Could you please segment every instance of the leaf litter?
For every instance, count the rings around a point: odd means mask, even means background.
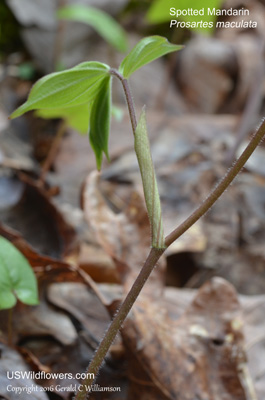
[[[231,343],[226,343],[224,336],[225,324],[221,317],[221,310],[214,332],[205,337],[200,337],[208,331],[208,324],[214,324],[210,316],[204,316],[202,309],[190,312],[193,306],[185,303],[186,312],[183,308],[176,321],[167,315],[167,309],[160,306],[157,301],[163,299],[163,268],[157,268],[145,292],[138,301],[134,312],[123,329],[122,336],[126,352],[123,357],[127,362],[126,374],[129,378],[122,378],[128,388],[128,398],[132,398],[136,395],[141,398],[174,398],[180,389],[180,398],[184,398],[183,392],[192,399],[196,392],[210,396],[214,388],[207,384],[205,372],[213,369],[216,373],[212,379],[219,392],[226,393],[227,398],[247,398],[242,384],[237,361],[231,360]],[[105,182],[98,183],[98,174],[93,172],[88,178],[83,193],[84,212],[80,211],[80,218],[86,217],[89,228],[83,228],[79,237],[82,243],[99,252],[101,258],[104,253],[105,260],[110,260],[126,292],[140,267],[149,249],[150,232],[142,195],[135,189],[139,187],[139,181],[135,178],[135,187],[131,189],[128,184]],[[62,311],[66,318],[65,323],[71,324],[73,332],[71,348],[75,348],[81,341],[87,350],[90,357],[109,321],[108,312],[100,322],[100,312],[96,309],[91,323],[86,311],[87,307],[93,308],[86,285],[78,282],[79,288],[74,284],[56,283],[50,284],[51,281],[80,280],[74,270],[70,273],[67,267],[67,261],[63,261],[65,268],[60,267],[58,271],[49,275],[44,271],[46,277],[43,289],[54,306]],[[238,246],[237,215],[233,205],[235,195],[226,193],[223,203],[209,213],[204,222],[198,225],[196,236],[191,235],[171,250],[171,254],[193,253],[196,260],[207,259],[206,253],[209,243],[209,232],[212,224],[221,223],[218,241],[215,245],[217,255],[221,246],[224,251]],[[44,314],[52,316],[46,330],[40,329],[41,316],[36,329],[32,329],[27,321],[21,324],[29,327],[26,334],[17,332],[14,336],[16,341],[22,340],[23,346],[30,349],[39,357],[40,361],[53,370],[64,364],[51,354],[50,360],[42,351],[49,345],[57,355],[55,340],[59,340],[62,346],[68,349],[69,345],[59,334],[64,330],[62,322],[57,321],[59,337],[53,330],[52,310],[44,307]],[[196,191],[197,177],[193,183],[194,197],[186,203],[187,198],[178,204],[174,203],[173,198],[164,197],[163,201],[169,203],[169,210],[165,212],[166,227],[171,222],[179,207],[180,212],[194,208],[195,201],[206,193],[208,188],[220,173],[218,167],[216,172],[212,171],[210,180],[205,179],[206,189],[200,188]],[[176,365],[187,363],[188,372],[192,365],[190,352],[192,348],[189,337],[193,345],[195,354],[198,358],[200,367],[192,385],[193,391],[187,394],[187,387],[176,384]],[[202,157],[192,159],[196,146],[185,152],[182,157],[172,161],[162,169],[164,183],[165,171],[172,171],[179,180],[191,161],[198,166],[210,153],[205,146],[205,152],[202,148]],[[259,395],[263,389],[262,367],[253,375],[251,361],[249,365]],[[37,270],[41,265],[51,265],[51,258],[39,254],[37,258],[30,259]],[[241,330],[239,336],[232,342],[239,353],[244,355],[244,343],[243,334]],[[224,378],[221,373],[224,364],[226,370],[231,372],[231,386],[223,388],[222,383]],[[27,249],[31,246],[17,233],[10,234],[11,228],[5,228],[10,237],[18,243],[27,243]],[[183,193],[191,188],[185,188],[186,180],[180,181],[177,191]],[[109,312],[114,299],[120,301],[121,295],[120,291],[116,293],[108,308]],[[71,206],[68,220],[73,219],[75,206]],[[232,216],[226,217],[221,209],[229,209]],[[229,305],[224,303],[221,309],[229,314]],[[248,358],[252,360],[251,350],[257,349],[255,343],[249,350]],[[207,168],[202,168],[201,177],[207,178]],[[196,327],[198,321],[193,322],[194,315],[203,320],[199,322],[200,328]],[[187,333],[194,325],[195,338]],[[187,376],[187,371],[180,369],[179,377]],[[31,314],[26,310],[21,315],[22,320]],[[69,297],[69,293],[76,293],[76,301]],[[169,377],[173,377],[173,387],[169,386]],[[174,361],[172,368],[168,364],[172,356]],[[109,373],[106,365],[107,370],[102,372],[103,378]],[[59,257],[53,265],[62,263]],[[112,364],[115,352],[109,356]],[[239,304],[235,313],[241,314]],[[84,304],[84,310],[80,310],[79,304]],[[84,369],[85,361],[82,368],[79,364],[75,368]],[[231,232],[231,224],[234,220],[234,227]],[[249,329],[244,321],[244,330]],[[150,351],[148,344],[150,340],[152,346]],[[118,188],[114,197],[113,190]],[[134,246],[128,246],[133,240]],[[61,285],[65,285],[65,294]],[[82,300],[81,292],[86,296]],[[215,241],[212,235],[210,242]],[[234,277],[235,282],[241,281]],[[210,258],[211,264],[215,258]],[[219,299],[225,301],[225,296]],[[168,179],[173,179],[167,174]]]
[[[219,399],[254,399],[248,369],[255,386],[258,400],[263,400],[265,394],[264,351],[264,205],[262,157],[265,149],[261,146],[241,175],[219,202],[200,222],[167,252],[167,270],[164,259],[156,270],[122,330],[122,335],[111,349],[101,373],[101,383],[120,384],[123,389],[120,399]],[[27,149],[11,144],[2,132],[9,129],[3,112],[0,152],[1,170],[1,234],[13,242],[26,256],[40,278],[41,306],[32,310],[20,305],[14,311],[13,342],[33,354],[39,362],[34,366],[52,371],[83,371],[88,363],[118,303],[128,290],[144,260],[149,249],[150,232],[134,156],[132,152],[133,141],[128,139],[128,117],[113,125],[110,153],[116,155],[110,165],[105,164],[100,183],[94,170],[94,161],[86,139],[69,130],[64,139],[48,181],[62,190],[53,201],[48,187],[41,188],[32,183],[37,164]],[[197,38],[185,50],[177,67],[178,100],[167,104],[167,112],[148,111],[148,123],[152,149],[160,186],[166,231],[191,212],[225,172],[225,161],[239,120],[235,113],[241,110],[246,100],[255,68],[254,57],[249,57],[242,43],[246,43],[249,52],[256,53],[256,35],[239,35],[224,43],[222,35],[234,35],[224,30],[218,37],[222,58],[203,53],[203,39]],[[136,83],[136,97],[148,102],[148,90],[140,93],[150,80],[162,73],[162,65],[157,64]],[[101,303],[78,271],[80,267],[101,283],[96,286],[106,301]],[[18,352],[2,345],[0,369],[6,371],[15,356],[18,364]],[[1,341],[7,341],[6,312],[1,311]],[[209,81],[209,75],[219,82],[215,90],[202,91],[202,84]],[[201,289],[169,288],[164,286],[165,280]],[[12,399],[3,389],[6,385],[4,373],[0,373],[1,397]],[[190,81],[184,77],[193,64],[196,59],[198,68]],[[34,202],[36,207],[35,220],[24,218]],[[212,111],[234,113],[218,115],[195,114]],[[191,102],[190,86],[198,92]],[[19,170],[27,171],[27,179],[20,178]],[[83,211],[79,205],[82,182]],[[175,103],[185,115],[177,116]],[[66,382],[50,381],[41,383],[46,385]],[[181,275],[182,269],[189,270],[185,279]],[[195,268],[189,269],[186,254]],[[70,398],[68,394],[58,393],[59,398]],[[211,276],[221,276],[230,282],[217,277],[204,283]],[[170,261],[173,276],[168,277]],[[233,63],[228,66],[227,60],[231,55]],[[169,155],[165,143],[173,150]],[[231,284],[242,294],[238,296]],[[258,9],[256,0],[252,8]]]

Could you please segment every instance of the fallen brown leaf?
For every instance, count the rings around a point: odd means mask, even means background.
[[[86,219],[93,229],[98,241],[106,253],[111,256],[114,261],[121,280],[125,286],[126,291],[134,281],[147,256],[150,249],[150,231],[149,222],[143,199],[136,191],[132,191],[130,201],[123,211],[115,214],[107,204],[98,186],[99,176],[98,172],[92,172],[87,179],[84,191],[84,210]],[[160,268],[157,268],[152,275],[148,287],[152,288],[152,296],[160,295],[163,282]],[[158,290],[154,291],[154,284]]]
[[[133,312],[124,325],[122,332],[125,343],[134,359],[132,371],[131,391],[141,399],[171,399],[192,400],[196,399],[223,400],[239,400],[248,399],[241,381],[241,370],[246,361],[244,349],[243,324],[239,302],[235,291],[232,285],[220,278],[215,278],[200,289],[191,303],[181,317],[177,320],[171,319],[166,309],[144,297],[137,302]],[[135,366],[135,361],[146,372],[141,383],[139,380],[139,370]],[[152,398],[147,394],[152,387]]]
[[[25,379],[8,379],[7,373],[11,378],[13,373],[17,371],[26,372],[30,372],[20,355],[14,350],[8,348],[4,344],[0,343],[0,351],[1,355],[0,360],[0,399],[13,400],[19,399],[24,400],[28,400],[29,398],[33,400],[48,400],[47,394],[31,379],[23,378]],[[8,391],[7,389],[10,384],[16,390],[22,389],[21,395],[17,392],[13,391]],[[35,387],[31,394],[25,391],[27,387],[29,391],[31,387]]]

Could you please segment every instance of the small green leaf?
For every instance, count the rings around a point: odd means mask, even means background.
[[[147,130],[145,110],[143,108],[135,133],[135,149],[141,174],[143,186],[146,205],[151,227],[152,247],[157,248],[165,248],[161,207],[160,200],[155,173],[150,148]]]
[[[90,123],[90,132],[89,134],[91,147],[93,148],[96,157],[97,167],[100,170],[102,162],[103,151],[108,159],[108,141],[110,125],[111,113],[111,78],[107,77],[101,87],[100,91],[92,106],[91,112]]]
[[[5,309],[13,307],[16,304],[17,298],[25,304],[36,305],[39,303],[38,298],[37,282],[32,269],[25,257],[7,240],[0,235],[0,309]]]
[[[77,131],[82,134],[87,134],[89,125],[90,113],[91,105],[92,103],[70,107],[62,108],[47,109],[43,109],[36,111],[36,115],[42,118],[47,119],[61,118],[65,120],[68,125],[69,126]]]
[[[53,73],[46,76],[39,80],[33,87],[26,102],[11,114],[10,118],[16,118],[28,111],[38,109],[44,109],[59,108],[84,104],[94,100],[101,86],[102,81],[108,76],[109,68],[107,65],[97,62],[85,62],[71,69],[61,72]]]
[[[125,57],[120,66],[119,71],[127,79],[130,75],[143,66],[166,54],[182,49],[183,46],[177,45],[172,44],[168,42],[166,38],[159,36],[151,36],[143,39],[139,42],[136,45],[126,57]]]
[[[87,24],[91,26],[110,44],[120,52],[125,52],[127,49],[127,37],[125,32],[122,28],[114,19],[104,12],[96,8],[82,5],[70,5],[60,9],[57,14],[59,18],[64,19],[82,22]]]

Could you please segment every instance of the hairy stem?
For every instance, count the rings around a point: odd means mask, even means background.
[[[87,392],[87,386],[92,384],[108,351],[108,350],[116,336],[124,321],[132,307],[154,267],[164,251],[164,249],[160,249],[152,248],[140,272],[133,285],[111,323],[106,333],[94,355],[94,356],[86,372],[87,378],[84,379],[75,397],[75,400],[85,400],[89,395]]]
[[[87,376],[83,381],[78,391],[75,396],[75,400],[86,400],[89,396],[88,387],[92,384],[111,345],[131,309],[143,287],[165,249],[152,248],[139,274],[117,313],[114,318],[104,336],[86,372]],[[194,223],[206,213],[227,188],[240,171],[257,146],[258,146],[265,134],[265,121],[264,119],[251,141],[243,153],[226,175],[221,181],[216,188],[200,206],[178,227],[166,237],[165,243],[167,247],[190,228]],[[111,70],[111,74],[116,76],[121,80],[125,93],[133,130],[134,134],[137,124],[133,102],[127,81],[115,70]]]

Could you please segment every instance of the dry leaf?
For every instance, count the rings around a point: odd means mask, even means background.
[[[20,303],[13,309],[13,319],[12,340],[14,343],[18,343],[23,340],[27,339],[31,337],[50,336],[54,338],[64,345],[73,345],[77,339],[77,333],[69,316],[57,310],[54,310],[51,306],[46,303],[45,299],[41,299],[40,305],[32,307],[26,306]],[[7,337],[8,321],[8,311],[1,311],[1,322],[0,324],[1,330]]]
[[[98,187],[99,174],[94,172],[89,175],[86,183],[84,193],[84,208],[85,216],[88,222],[92,227],[99,242],[106,253],[112,257],[116,265],[122,282],[126,284],[126,288],[130,287],[134,281],[147,256],[150,249],[150,230],[148,217],[145,208],[143,199],[137,192],[133,191],[131,197],[131,201],[123,212],[116,214],[110,209]],[[156,269],[151,277],[150,288],[152,283],[161,288],[161,269]],[[161,291],[157,291],[157,296]],[[155,294],[152,288],[153,295]]]
[[[233,400],[242,400],[247,398],[240,380],[240,367],[245,364],[244,339],[242,330],[243,324],[239,302],[235,291],[232,285],[220,278],[215,278],[201,288],[188,308],[177,321],[171,319],[165,309],[146,298],[142,298],[137,303],[132,314],[126,322],[122,331],[126,346],[128,347],[140,366],[149,375],[149,381],[139,383],[137,369],[131,370],[132,380],[131,389],[138,398],[150,399],[144,395],[149,392],[152,386],[152,399],[171,399],[192,400],[196,399]],[[136,378],[133,377],[136,370]]]
[[[25,379],[16,379],[8,380],[7,374],[8,372],[10,377],[17,371],[25,372],[29,371],[23,360],[19,354],[15,350],[7,348],[4,344],[0,343],[0,355],[1,353],[0,362],[0,398],[8,400],[17,400],[18,398],[22,400],[28,400],[29,398],[33,400],[48,400],[48,397],[44,391],[41,391],[40,387],[31,379],[23,378]],[[8,391],[7,389],[9,385],[18,390],[21,388],[23,392],[19,393],[14,391]],[[35,387],[31,394],[25,391],[27,387],[29,391],[31,387]]]

